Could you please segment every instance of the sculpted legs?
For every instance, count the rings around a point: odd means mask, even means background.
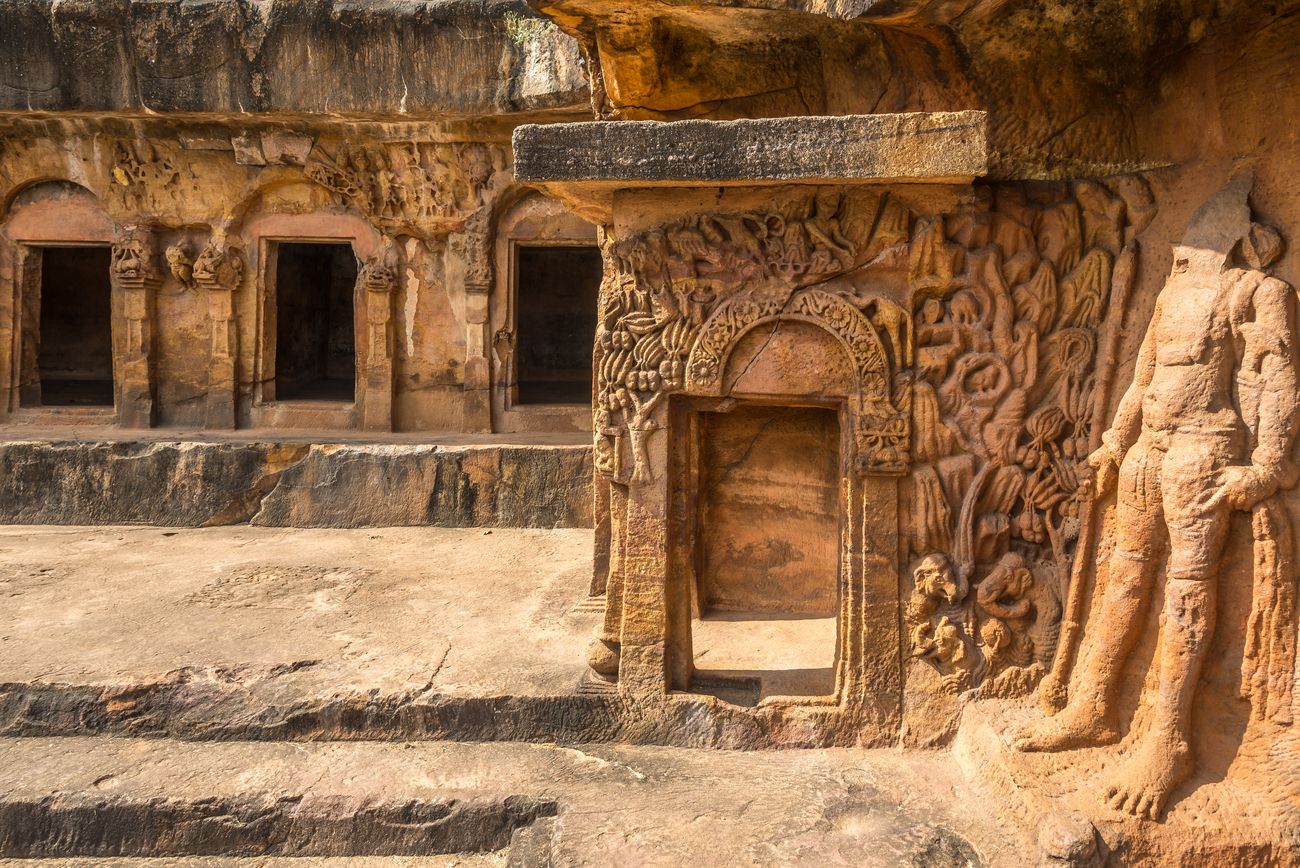
[[[1190,716],[1202,665],[1211,643],[1216,615],[1216,582],[1219,562],[1228,529],[1229,507],[1216,497],[1226,458],[1233,451],[1223,443],[1207,438],[1185,438],[1171,449],[1164,463],[1164,498],[1170,545],[1160,629],[1160,645],[1155,663],[1159,677],[1151,702],[1150,726],[1139,738],[1128,761],[1117,772],[1105,794],[1108,803],[1116,809],[1154,819],[1159,816],[1171,790],[1188,775],[1193,764],[1190,742]]]
[[[1169,793],[1191,771],[1192,759],[1189,738],[1190,713],[1200,672],[1213,632],[1215,616],[1215,585],[1213,580],[1169,577],[1165,591],[1166,604],[1161,619],[1160,677],[1153,703],[1151,727],[1138,742],[1132,755],[1115,775],[1105,794],[1107,802],[1115,809],[1154,819],[1159,817]]]
[[[1139,637],[1143,619],[1158,565],[1163,527],[1159,480],[1159,453],[1140,442],[1129,451],[1120,470],[1116,517],[1117,544],[1110,559],[1104,596],[1095,624],[1090,626],[1080,665],[1065,708],[1059,714],[1041,721],[1022,732],[1014,744],[1019,750],[1048,751],[1098,745],[1117,740],[1118,732],[1112,707],[1117,681],[1128,656]]]

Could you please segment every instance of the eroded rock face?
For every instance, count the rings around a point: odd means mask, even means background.
[[[1189,138],[1151,124],[1168,95],[1171,81],[1209,54],[1236,55],[1235,42],[1286,24],[1294,4],[1218,3],[1211,6],[1167,0],[1132,2],[962,0],[951,3],[870,0],[718,3],[711,0],[618,0],[530,0],[579,41],[588,60],[596,109],[607,117],[632,119],[741,118],[977,109],[989,112],[993,174],[1002,177],[1071,177],[1112,174],[1185,157]]]
[[[265,3],[233,0],[205,4],[114,2],[51,3],[47,0],[24,0],[7,5],[0,17],[0,110],[249,113],[327,113],[371,116],[393,114],[474,116],[581,105],[586,98],[577,45],[517,0],[349,3],[315,0]]]
[[[264,443],[126,442],[112,443],[16,442],[0,445],[0,522],[36,524],[144,524],[190,527],[245,523],[290,527],[442,526],[447,527],[588,527],[592,524],[588,449],[579,447],[478,447],[301,445]]]

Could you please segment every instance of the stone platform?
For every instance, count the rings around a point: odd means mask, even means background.
[[[395,526],[563,528],[592,526],[590,447],[586,435],[450,436],[431,441],[427,435],[384,435],[376,442],[335,435],[248,431],[222,437],[173,431],[124,436],[121,432],[17,430],[0,443],[0,522],[28,524],[145,524],[190,527],[244,524],[278,527],[372,527]]]
[[[570,611],[586,595],[591,573],[591,532],[582,530],[385,529],[363,530],[276,529],[241,527],[178,530],[123,527],[42,528],[13,526],[0,529],[0,587],[7,604],[0,611],[0,704],[7,729],[37,727],[107,729],[181,731],[188,735],[284,735],[306,716],[329,715],[331,709],[384,708],[394,713],[418,701],[447,703],[504,701],[571,693],[584,671],[584,650],[598,615]]]
[[[1005,822],[1028,829],[1072,829],[1080,818],[1095,827],[1102,857],[1120,865],[1241,866],[1300,865],[1300,733],[1288,733],[1266,750],[1248,731],[1227,768],[1201,766],[1191,778],[1175,791],[1161,823],[1135,818],[1104,806],[1104,790],[1133,751],[1132,734],[1114,746],[1053,753],[1021,753],[1010,746],[1015,734],[1038,715],[1029,699],[1018,703],[991,701],[967,703],[951,754],[985,804]],[[1196,734],[1202,744],[1228,735],[1204,728]]]
[[[763,865],[896,866],[1016,865],[1016,832],[990,822],[947,755],[853,750],[762,752],[710,752],[663,748],[596,746],[573,748],[512,744],[378,744],[202,743],[110,738],[0,739],[0,856],[217,855],[390,856],[395,858],[337,864],[408,865],[397,856],[497,850],[495,864],[593,866]]]
[[[589,600],[593,533],[583,530],[404,528],[343,529],[0,526],[0,735],[162,735],[193,739],[397,739],[581,743],[608,742],[725,748],[816,747],[858,743],[856,732],[811,728],[786,707],[736,704],[705,693],[669,695],[656,705],[578,689],[603,602]],[[797,653],[801,622],[718,624],[700,633],[694,652],[702,664],[729,669],[762,662],[777,639]]]

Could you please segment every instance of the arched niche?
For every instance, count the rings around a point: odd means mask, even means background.
[[[669,546],[666,625],[670,689],[745,697],[764,704],[834,706],[851,715],[881,713],[897,704],[899,671],[879,664],[897,641],[898,475],[906,453],[907,419],[893,397],[894,360],[901,355],[906,333],[890,334],[892,308],[881,314],[885,302],[877,298],[862,307],[840,294],[816,288],[767,294],[761,288],[729,298],[702,325],[687,362],[685,381],[668,414]],[[774,629],[784,645],[763,647],[752,638]]]
[[[112,243],[115,226],[114,221],[92,191],[72,181],[51,179],[31,183],[20,188],[9,200],[4,211],[4,232],[12,242],[48,243]]]
[[[62,305],[80,320],[95,318],[84,347],[78,348],[79,339],[70,326],[44,323],[51,345],[58,339],[69,345],[62,355],[75,356],[80,353],[102,359],[105,377],[112,377],[114,347],[123,330],[120,307],[111,293],[108,250],[115,236],[116,224],[95,194],[80,184],[65,179],[47,178],[22,184],[6,199],[0,224],[0,413],[40,414],[43,421],[82,423],[87,421],[112,422],[115,416],[112,397],[101,399],[99,407],[59,401],[41,391],[42,279],[57,266],[52,262],[44,269],[48,257],[70,260],[83,251],[93,260],[81,264],[92,269],[85,282],[93,297]],[[58,352],[47,345],[46,357]],[[112,380],[106,380],[108,391],[112,393]]]
[[[246,281],[252,281],[252,297],[237,303],[245,319],[255,322],[252,344],[251,379],[254,385],[247,419],[254,427],[346,429],[371,425],[391,429],[392,375],[388,350],[376,348],[392,342],[385,338],[377,343],[372,339],[377,328],[386,335],[390,328],[391,292],[379,300],[371,298],[361,279],[364,264],[385,248],[385,239],[373,225],[358,215],[333,207],[329,210],[295,210],[304,205],[324,205],[324,198],[317,195],[314,185],[300,184],[263,192],[256,203],[244,209],[246,215],[238,232],[247,260]],[[279,250],[307,244],[327,246],[334,256],[338,247],[350,247],[354,272],[351,291],[354,369],[352,397],[335,400],[287,400],[276,392]],[[374,362],[386,372],[383,376],[368,376]],[[383,418],[377,421],[367,406]]]
[[[553,401],[545,395],[529,395],[526,388],[521,389],[521,365],[535,355],[561,357],[583,355],[590,358],[590,342],[595,332],[595,298],[601,267],[595,226],[573,213],[556,199],[528,190],[500,210],[494,235],[495,279],[489,301],[489,322],[494,428],[500,431],[589,431],[591,426],[590,383],[580,397],[576,393]],[[591,295],[591,299],[574,295],[571,306],[592,318],[589,328],[577,327],[579,345],[559,347],[549,353],[529,344],[540,330],[537,313],[550,309],[553,317],[560,306],[537,294],[547,292],[545,271],[564,271],[566,258],[573,260],[571,273],[597,285],[580,288]]]
[[[856,393],[858,385],[857,373],[838,339],[820,325],[802,320],[775,318],[756,325],[737,340],[728,357],[720,382],[721,393],[740,398],[771,396],[812,400],[845,398]]]

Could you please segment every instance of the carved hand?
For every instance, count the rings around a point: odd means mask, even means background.
[[[1086,494],[1089,487],[1094,498],[1105,494],[1117,480],[1120,459],[1109,445],[1102,445],[1088,456],[1088,465],[1092,470],[1092,474],[1080,480],[1080,487],[1085,489]]]
[[[1261,500],[1269,495],[1276,487],[1272,480],[1272,476],[1266,469],[1256,465],[1232,465],[1223,469],[1220,480],[1220,487],[1207,502],[1207,508],[1214,509],[1225,503],[1230,509],[1248,510]]]

